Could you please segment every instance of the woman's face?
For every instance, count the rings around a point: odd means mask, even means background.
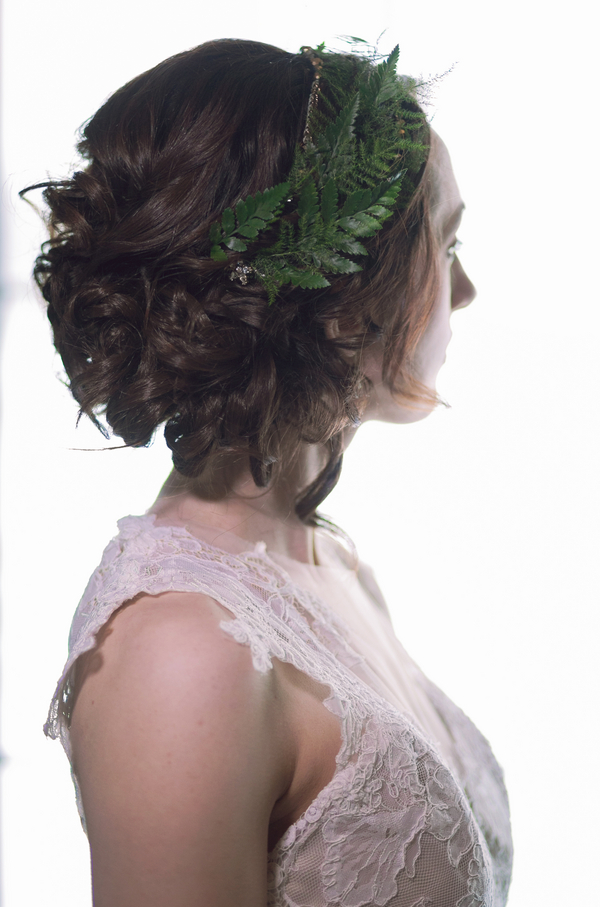
[[[477,294],[456,255],[457,233],[464,207],[446,147],[433,130],[431,153],[433,157],[435,186],[432,216],[434,230],[441,239],[439,255],[440,287],[430,320],[416,350],[414,375],[431,393],[435,393],[438,373],[445,360],[447,346],[451,338],[450,317],[454,310],[468,306]],[[382,380],[382,365],[383,341],[376,343],[366,351],[363,361],[364,372],[374,384],[363,419],[402,423],[418,421],[426,417],[435,406],[427,400],[409,406],[396,401]]]

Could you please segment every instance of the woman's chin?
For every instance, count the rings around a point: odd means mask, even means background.
[[[388,394],[388,399],[384,400],[372,398],[365,410],[362,417],[362,422],[377,421],[395,424],[408,424],[421,421],[431,414],[436,407],[435,401],[430,399],[424,399],[420,401],[410,401],[398,402]]]

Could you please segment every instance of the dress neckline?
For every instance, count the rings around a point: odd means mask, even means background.
[[[276,551],[271,551],[263,540],[251,543],[230,531],[225,533],[239,543],[240,549],[236,551],[225,549],[205,539],[190,530],[187,525],[179,525],[167,522],[163,523],[156,523],[159,518],[156,513],[147,512],[142,515],[131,515],[120,520],[118,525],[127,520],[149,520],[153,529],[159,530],[163,529],[183,533],[188,537],[195,540],[202,546],[213,551],[220,556],[235,557],[243,558],[261,556],[265,558],[273,565],[285,570],[289,574],[299,571],[316,576],[335,575],[357,575],[358,571],[345,564],[340,560],[340,564],[322,564],[317,560],[313,563],[304,562]],[[315,542],[317,538],[316,534],[319,527],[315,527],[313,535],[313,557],[318,558]]]

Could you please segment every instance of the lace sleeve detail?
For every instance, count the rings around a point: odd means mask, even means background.
[[[106,548],[99,566],[90,579],[74,617],[69,637],[69,654],[55,691],[43,732],[51,738],[60,738],[67,753],[71,757],[68,729],[72,691],[72,669],[79,656],[95,647],[97,634],[118,608],[140,594],[155,595],[169,591],[198,592],[209,596],[231,610],[238,620],[223,620],[222,626],[235,640],[250,646],[254,667],[264,673],[272,667],[272,654],[265,635],[256,624],[251,628],[244,614],[252,610],[253,602],[244,581],[252,562],[251,555],[244,558],[222,552],[215,560],[215,550],[209,549],[212,556],[199,561],[198,554],[203,548],[202,543],[184,531],[171,527],[154,527],[154,517],[126,517],[118,522],[120,533]],[[255,554],[260,555],[262,548],[258,545]],[[256,574],[256,565],[252,565],[252,576]]]

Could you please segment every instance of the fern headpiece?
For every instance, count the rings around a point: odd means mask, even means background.
[[[328,287],[331,277],[362,271],[361,261],[369,255],[362,241],[375,235],[395,210],[408,204],[429,149],[425,116],[415,98],[416,83],[395,74],[400,50],[397,46],[388,57],[375,66],[370,58],[325,53],[323,45],[314,50],[305,46],[301,50],[312,62],[314,74],[303,137],[286,181],[242,200],[224,211],[220,221],[210,228],[211,256],[215,261],[232,261],[231,251],[241,254],[233,260],[230,278],[245,284],[255,278],[265,287],[271,304],[282,286],[287,284],[308,289]]]

